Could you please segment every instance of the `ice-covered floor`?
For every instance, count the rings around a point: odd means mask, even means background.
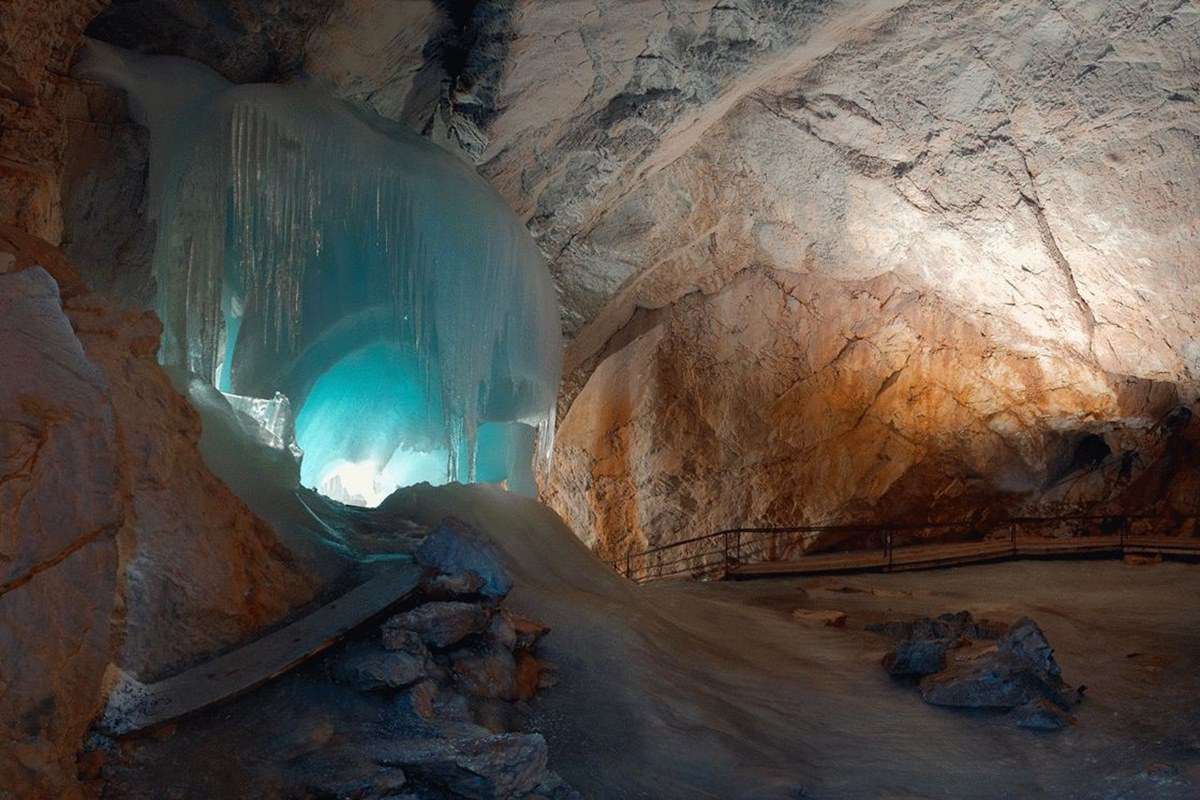
[[[537,696],[531,728],[547,737],[552,767],[593,800],[802,799],[818,800],[1125,800],[1197,798],[1200,787],[1200,565],[1173,563],[1137,567],[1114,561],[1019,562],[924,572],[710,584],[682,583],[634,586],[597,561],[548,508],[494,487],[456,485],[402,489],[374,510],[349,509],[325,502],[309,518],[344,536],[347,550],[367,564],[412,534],[411,519],[428,526],[451,514],[469,522],[498,542],[517,585],[506,605],[552,625],[538,652],[559,664],[559,684]],[[1088,685],[1087,699],[1076,711],[1078,726],[1055,735],[1018,729],[1001,715],[928,707],[911,687],[892,682],[878,664],[889,642],[861,629],[869,621],[963,610],[1007,622],[1028,614],[1043,626],[1069,683]],[[321,689],[300,674],[188,719],[162,742],[144,741],[113,796],[159,797],[155,790],[170,784],[180,797],[236,796],[239,776],[305,751],[308,733],[329,729],[352,742],[378,721],[379,709],[349,690]],[[790,612],[800,607],[842,610],[850,616],[846,630],[796,622]],[[290,521],[292,512],[276,514],[276,525]]]
[[[1137,567],[1114,561],[1020,562],[919,573],[720,584],[630,585],[595,561],[548,509],[488,487],[451,487],[403,491],[384,506],[430,519],[451,512],[489,532],[505,550],[518,582],[511,604],[554,625],[545,647],[562,668],[562,683],[539,699],[537,726],[549,739],[552,765],[587,795],[597,798],[955,798],[1196,798],[1200,786],[1200,566],[1175,563]],[[887,641],[860,630],[870,620],[962,610],[1007,621],[1029,614],[1044,627],[1069,683],[1088,685],[1088,699],[1077,709],[1078,727],[1056,735],[1018,729],[999,715],[931,708],[912,689],[893,683],[878,665]],[[794,622],[789,613],[798,607],[841,609],[851,615],[847,631]]]

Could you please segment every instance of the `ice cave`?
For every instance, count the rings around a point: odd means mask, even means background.
[[[151,144],[149,216],[158,223],[154,262],[158,314],[164,325],[161,361],[209,378],[219,390],[242,397],[286,396],[293,412],[303,485],[353,505],[374,506],[399,486],[451,480],[505,482],[514,490],[533,496],[533,450],[549,459],[561,360],[557,304],[544,259],[523,226],[497,193],[463,163],[441,148],[383,119],[301,86],[233,85],[202,64],[171,57],[148,57],[91,41],[76,72],[127,91],[134,114],[148,125]]]
[[[1200,773],[1200,8],[1182,0],[0,0],[0,800],[1197,800]]]

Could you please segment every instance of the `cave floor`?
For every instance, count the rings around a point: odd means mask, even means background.
[[[1027,561],[920,572],[718,583],[667,583],[643,587],[648,600],[674,617],[717,628],[732,650],[750,662],[769,665],[769,679],[730,687],[723,699],[737,708],[730,716],[761,753],[760,779],[780,787],[790,783],[795,796],[817,798],[1196,798],[1200,790],[1200,565],[1173,563],[1138,565],[1110,561]],[[963,610],[982,617],[1011,622],[1028,615],[1043,627],[1069,684],[1087,686],[1086,699],[1074,712],[1079,724],[1060,733],[1038,733],[1016,728],[1001,712],[953,710],[925,705],[913,687],[890,679],[878,664],[891,641],[862,629],[870,622]],[[797,608],[845,611],[848,618],[845,630],[792,619]],[[779,767],[780,755],[794,759],[795,775]]]
[[[635,586],[599,562],[548,508],[489,486],[416,487],[393,497],[387,513],[429,526],[450,513],[493,537],[516,584],[505,605],[549,624],[552,632],[539,643],[539,655],[556,663],[559,682],[532,701],[526,728],[546,736],[551,766],[587,798],[599,800],[952,800],[1196,800],[1200,786],[1200,565],[1174,562],[1140,566],[1114,560],[1020,561],[919,572],[713,583],[674,582]],[[327,684],[320,663],[311,663],[247,695],[180,721],[162,739],[148,735],[123,743],[120,767],[105,796],[195,798],[271,795],[246,789],[250,781],[267,781],[302,755],[358,752],[407,735],[386,697],[370,697]],[[1059,733],[1040,733],[1018,728],[1004,714],[927,706],[913,687],[891,679],[879,665],[892,640],[863,630],[871,622],[962,611],[1008,623],[1029,615],[1044,629],[1068,684],[1088,686],[1086,700],[1073,711],[1079,724]],[[845,629],[795,620],[791,612],[798,609],[845,611]]]

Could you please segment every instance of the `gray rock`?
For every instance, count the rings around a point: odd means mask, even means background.
[[[478,595],[483,587],[484,583],[483,579],[475,573],[470,571],[454,574],[447,574],[439,573],[425,577],[421,585],[421,590],[427,598],[441,600],[466,598]]]
[[[923,678],[920,687],[922,698],[930,704],[956,707],[1010,709],[1036,700],[1053,691],[1031,671],[993,652],[976,659],[952,664],[945,671]]]
[[[402,769],[391,766],[382,766],[375,763],[368,754],[352,746],[341,746],[322,750],[307,758],[301,759],[297,765],[301,774],[294,776],[295,785],[291,788],[297,795],[340,798],[354,798],[358,800],[378,800],[395,797],[406,785],[406,777]]]
[[[543,736],[536,734],[498,734],[464,740],[434,739],[400,741],[377,751],[375,755],[389,765],[402,767],[414,783],[420,785],[430,784],[444,791],[442,796],[467,798],[471,800],[497,800],[527,795],[546,779],[547,747]]]
[[[1061,678],[1061,670],[1053,657],[1053,649],[1049,644],[1039,626],[1029,618],[1025,617],[1018,621],[1004,638],[1000,639],[999,652],[1009,655],[1017,661],[1027,665],[1032,669],[1053,679]]]
[[[983,640],[994,640],[1004,635],[1008,629],[1005,624],[985,619],[975,620],[969,611],[964,610],[958,612],[942,614],[935,618],[922,617],[910,622],[902,621],[890,621],[882,623],[874,623],[864,626],[865,630],[900,640],[911,639],[930,640],[941,639],[956,640],[964,638],[976,641]]]
[[[499,646],[509,651],[515,650],[517,642],[517,633],[508,613],[502,609],[492,620],[488,633],[491,640]]]
[[[563,778],[553,771],[548,771],[545,778],[525,800],[582,800],[582,796],[567,783]]]
[[[410,641],[405,632],[415,632],[425,644],[438,648],[445,648],[458,643],[468,636],[482,632],[487,629],[491,615],[487,609],[475,604],[460,602],[431,602],[390,618],[383,626],[384,645],[389,649],[400,646],[400,642]]]
[[[454,575],[470,572],[482,579],[483,584],[479,591],[485,597],[495,600],[501,599],[511,590],[512,581],[502,564],[495,548],[480,535],[459,521],[447,517],[428,536],[416,554],[417,562],[424,566],[435,568],[443,573]]]
[[[487,647],[476,650],[467,650],[456,653],[452,656],[453,672],[456,683],[464,692],[475,697],[508,700],[517,700],[516,675],[516,663],[511,651],[503,647],[493,644]]]
[[[947,650],[955,643],[945,639],[910,639],[902,642],[892,651],[884,656],[882,663],[889,674],[899,677],[921,677],[937,673],[945,667]]]
[[[416,655],[428,656],[428,650],[417,632],[395,626],[391,626],[385,623],[382,629],[382,642],[384,649],[409,653]]]
[[[364,691],[401,688],[421,680],[428,675],[427,659],[418,654],[403,651],[381,650],[374,646],[352,646],[337,657],[333,664],[333,677],[339,683]]]
[[[1062,709],[1070,708],[1071,702],[1067,694],[1068,688],[1061,678],[1061,670],[1053,658],[1053,652],[1040,629],[1031,619],[1023,618],[993,647],[967,649],[961,658],[955,658],[945,671],[924,678],[920,686],[922,697],[931,704],[961,707],[1010,709],[1045,700]]]
[[[1045,699],[1037,699],[1015,709],[1011,715],[1017,726],[1027,729],[1045,731],[1058,731],[1072,724],[1075,720],[1059,707]]]

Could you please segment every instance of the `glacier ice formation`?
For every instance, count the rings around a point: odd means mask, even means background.
[[[557,301],[543,258],[523,225],[490,186],[456,157],[395,125],[304,85],[234,85],[198,63],[179,58],[142,56],[90,41],[76,73],[127,90],[133,114],[151,129],[150,200],[158,230],[154,265],[163,329],[162,361],[204,377],[225,393],[260,399],[285,394],[295,411],[296,440],[305,452],[300,482],[353,504],[375,505],[395,486],[422,481],[507,479],[512,489],[533,492],[532,457],[549,458],[561,357]]]

